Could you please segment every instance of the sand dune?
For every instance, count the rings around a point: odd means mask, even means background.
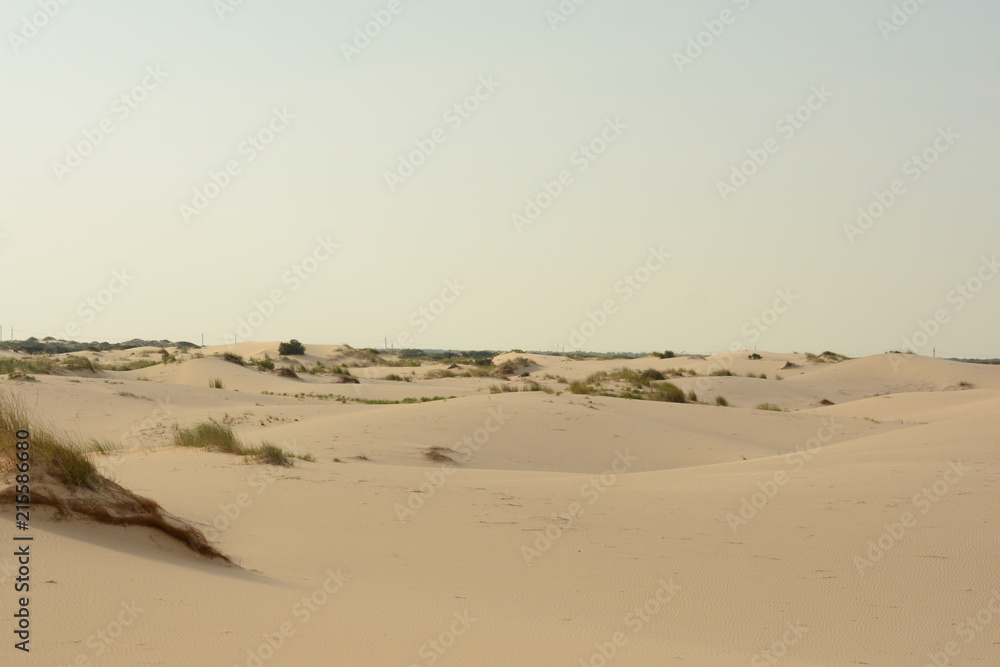
[[[97,377],[38,375],[35,382],[9,382],[44,419],[82,436],[126,443],[119,452],[96,461],[110,477],[200,529],[235,565],[206,561],[159,532],[34,516],[33,652],[16,664],[355,665],[925,665],[945,654],[951,665],[996,665],[1000,593],[994,565],[1000,544],[996,521],[1000,410],[1000,368],[897,355],[824,363],[793,354],[698,358],[577,361],[509,352],[496,362],[525,355],[532,363],[529,378],[424,378],[432,368],[354,367],[361,384],[335,385],[329,373],[290,380],[223,361],[207,356]],[[701,375],[672,380],[707,403],[724,394],[732,406],[667,403],[565,393],[564,382],[620,368],[688,368]],[[227,421],[246,442],[271,441],[316,459],[287,468],[248,463],[238,456],[171,447],[172,431],[210,418]],[[391,400],[448,395],[450,400],[380,405],[264,393],[330,393]],[[306,365],[347,363],[352,351],[340,346],[307,346]],[[277,343],[239,343],[239,355],[277,358]],[[493,384],[531,382],[553,392],[489,393]],[[740,375],[765,373],[769,378],[703,377],[721,365]],[[11,540],[13,512],[4,506],[0,539]],[[383,372],[415,372],[412,382],[382,381]],[[0,556],[0,576],[9,587],[11,560]],[[785,412],[752,409],[764,402],[777,403]],[[207,387],[218,376],[225,389]]]

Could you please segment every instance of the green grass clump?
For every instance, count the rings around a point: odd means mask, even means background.
[[[209,381],[208,386],[212,388],[220,389],[224,389],[223,381],[219,378],[214,378]]]
[[[124,371],[131,371],[149,367],[161,364],[161,361],[145,360],[134,360],[128,362],[117,364],[102,364],[101,367],[103,370]]]
[[[715,405],[724,407],[728,407],[730,405],[726,398],[720,395],[715,397]]]
[[[246,366],[246,361],[241,355],[230,352],[224,352],[219,355],[223,360],[232,363],[242,366]]]
[[[309,455],[296,456],[271,443],[265,442],[255,447],[250,447],[241,442],[229,425],[213,421],[199,423],[192,427],[182,429],[175,426],[174,446],[197,448],[217,452],[243,456],[250,460],[265,464],[290,467],[294,464],[294,458],[305,460],[316,460]]]
[[[0,359],[0,373],[4,373],[9,374],[17,372],[43,374],[51,374],[56,366],[55,361],[47,357],[29,357],[25,358],[6,358]]]
[[[72,489],[80,487],[96,488],[103,479],[99,474],[87,453],[67,436],[63,436],[37,423],[17,397],[5,391],[0,391],[0,458],[17,463],[17,432],[23,429],[29,431],[31,476],[33,480],[39,480],[42,475],[50,475]]]
[[[285,467],[292,467],[294,464],[292,457],[286,452],[276,445],[269,443],[264,443],[253,450],[253,456],[260,463]]]
[[[78,371],[83,370],[93,372],[98,372],[100,369],[100,364],[96,365],[93,361],[84,357],[74,356],[67,356],[62,361],[62,366],[68,370]]]
[[[756,406],[756,409],[761,410],[783,412],[787,410],[775,404],[769,403],[761,403]]]
[[[684,392],[678,387],[670,382],[659,382],[653,385],[653,390],[648,396],[649,400],[678,403],[686,403],[686,398]]]
[[[257,367],[259,371],[269,372],[275,370],[275,365],[272,359],[265,352],[265,357],[262,359],[250,359],[249,363]]]
[[[728,369],[720,369],[711,372],[710,375],[711,376],[719,377],[734,376],[734,373]]]
[[[178,428],[174,435],[174,446],[202,448],[207,450],[233,454],[246,454],[246,449],[240,442],[231,428],[227,425],[209,421],[200,423],[195,426],[183,429]]]
[[[576,380],[569,384],[568,390],[574,394],[591,394],[595,393],[595,388],[588,383]]]

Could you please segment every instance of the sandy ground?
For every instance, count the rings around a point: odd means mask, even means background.
[[[106,475],[198,526],[236,565],[206,561],[154,530],[59,520],[40,508],[32,515],[31,654],[13,650],[15,557],[5,545],[0,559],[4,665],[399,665],[627,666],[632,665],[1000,665],[1000,368],[893,354],[822,364],[798,354],[697,358],[577,361],[531,354],[530,376],[509,383],[537,382],[553,392],[489,393],[498,378],[424,376],[445,366],[351,368],[361,384],[336,384],[325,374],[284,378],[222,361],[211,347],[172,364],[73,376],[37,375],[34,382],[5,380],[44,421],[80,437],[118,443],[119,452],[95,459]],[[688,370],[700,375],[672,380],[704,404],[678,404],[570,394],[566,382],[620,367]],[[171,429],[211,418],[229,423],[248,442],[270,441],[316,459],[288,469],[248,463],[239,457],[171,447]],[[352,363],[349,349],[311,344],[302,365]],[[151,348],[81,355],[107,363],[160,358]],[[278,356],[276,343],[242,343],[234,350],[247,357]],[[13,511],[0,512],[0,541],[13,545]],[[358,402],[436,396],[448,399],[399,405]],[[457,464],[445,465],[423,455],[437,446]],[[392,373],[412,376],[410,383],[381,379]],[[737,375],[704,377],[723,366]],[[765,401],[787,411],[754,410]],[[720,394],[732,407],[713,405]]]

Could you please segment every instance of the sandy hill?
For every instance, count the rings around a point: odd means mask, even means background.
[[[334,385],[329,374],[285,379],[223,361],[204,349],[205,357],[90,377],[38,375],[35,381],[2,380],[55,427],[122,444],[120,451],[94,460],[115,480],[193,525],[236,564],[208,561],[152,529],[58,520],[41,510],[33,521],[39,582],[32,588],[36,645],[21,664],[367,665],[853,665],[996,664],[1000,602],[993,565],[1000,545],[996,508],[1000,502],[1000,367],[891,355],[824,363],[800,354],[695,358],[576,361],[561,357],[507,353],[496,362],[528,357],[529,378],[428,377],[445,366],[351,368],[361,384]],[[624,368],[688,369],[698,375],[670,380],[703,402],[682,404],[568,393],[564,382]],[[271,441],[313,459],[288,468],[246,462],[242,457],[171,446],[173,429],[211,420],[227,422],[247,442]],[[308,392],[417,401],[390,405],[293,396]],[[308,346],[310,365],[353,353],[342,346]],[[240,343],[239,355],[276,357],[277,343]],[[12,538],[14,512],[4,507],[0,539]],[[504,383],[528,389],[534,381],[543,390],[493,393]],[[0,579],[10,580],[12,558],[0,556]],[[410,382],[383,380],[389,373],[412,374]],[[754,410],[760,403],[775,403],[786,411]],[[444,394],[456,398],[426,403],[418,398]],[[725,395],[732,407],[714,406],[714,395]],[[723,366],[735,376],[707,376]]]

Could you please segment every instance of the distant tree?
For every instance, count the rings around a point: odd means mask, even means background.
[[[289,342],[283,342],[279,344],[278,353],[282,355],[305,355],[305,348],[302,343],[295,339],[291,339]]]

